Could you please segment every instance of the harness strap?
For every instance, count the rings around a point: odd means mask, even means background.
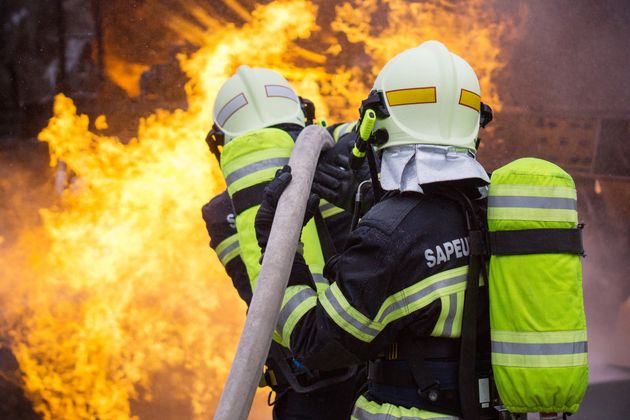
[[[327,225],[322,215],[320,208],[318,207],[314,215],[315,224],[317,231],[325,263],[338,253],[337,252],[334,243]]]
[[[479,404],[479,391],[476,373],[477,331],[479,291],[479,278],[482,271],[483,257],[486,253],[486,247],[484,243],[485,236],[482,225],[478,218],[471,200],[462,192],[458,191],[456,199],[463,207],[469,232],[469,242],[470,246],[469,267],[467,278],[462,319],[461,345],[460,349],[458,378],[460,407],[464,418],[468,420],[476,420],[480,419]]]
[[[519,255],[549,253],[567,253],[580,255],[584,256],[584,250],[582,236],[582,224],[578,228],[562,229],[558,228],[514,230],[489,232],[489,239],[490,253],[493,255]]]
[[[270,356],[273,360],[275,366],[287,382],[287,385],[294,391],[298,393],[306,393],[332,385],[343,382],[355,376],[359,367],[355,365],[344,368],[328,371],[310,370],[303,367],[304,371],[296,372],[294,367],[290,366],[289,361],[292,357],[289,352],[278,345],[272,344],[270,350]],[[275,372],[276,376],[279,372]]]
[[[261,204],[263,199],[265,187],[270,183],[268,182],[264,182],[245,188],[234,193],[231,198],[236,215],[240,214],[251,207]]]
[[[456,360],[449,361],[443,360],[426,360],[424,366],[426,367],[425,378],[430,378],[430,383],[422,389],[417,381],[418,377],[411,365],[411,361],[378,359],[369,362],[368,369],[369,391],[373,397],[395,405],[410,406],[435,412],[445,413],[456,416],[461,416],[458,405],[457,379],[458,365]]]
[[[374,151],[371,145],[368,145],[367,156],[370,174],[372,182],[372,186],[375,202],[376,203],[380,201],[383,196],[383,191],[381,187],[378,174],[379,170]]]

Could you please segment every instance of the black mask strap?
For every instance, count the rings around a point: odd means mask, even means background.
[[[305,125],[313,125],[315,118],[315,107],[314,103],[310,100],[306,98],[299,97],[301,107],[305,118]]]
[[[482,102],[481,101],[480,112],[480,126],[481,128],[485,128],[493,119],[493,113],[492,108],[488,105]]]
[[[220,157],[224,143],[224,134],[222,130],[214,123],[206,138],[206,142],[210,150],[215,156],[218,162],[220,161]]]

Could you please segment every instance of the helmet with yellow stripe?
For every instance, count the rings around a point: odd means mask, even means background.
[[[223,84],[216,97],[213,110],[214,130],[219,130],[223,133],[225,143],[236,137],[251,131],[280,124],[295,124],[305,127],[305,116],[300,99],[295,91],[284,77],[275,71],[264,68],[253,68],[246,66],[240,66],[234,75]]]
[[[376,110],[376,120],[374,131],[382,130],[386,132],[385,141],[381,142],[380,149],[403,145],[420,144],[455,146],[475,151],[480,122],[480,87],[478,79],[472,67],[459,56],[451,52],[439,41],[427,41],[417,47],[409,49],[397,55],[386,64],[377,77],[371,95],[379,104]],[[364,104],[371,102],[369,97]]]

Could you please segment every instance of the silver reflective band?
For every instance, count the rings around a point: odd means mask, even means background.
[[[323,212],[329,209],[331,209],[335,207],[335,205],[331,203],[326,203],[319,206],[320,211]]]
[[[392,303],[387,309],[385,309],[378,320],[379,323],[383,322],[387,315],[396,310],[401,309],[410,305],[414,302],[419,300],[436,291],[439,289],[451,286],[460,283],[465,282],[467,277],[465,274],[456,277],[443,280],[437,282],[413,294],[406,296],[402,299]]]
[[[490,196],[488,199],[488,207],[515,208],[529,208],[554,209],[577,210],[577,200],[569,198],[549,197],[517,196]]]
[[[586,353],[587,351],[587,342],[585,341],[569,343],[524,343],[502,342],[492,341],[491,345],[493,353],[513,354],[522,355],[562,355]]]
[[[239,242],[238,240],[228,246],[219,253],[218,252],[218,256],[221,262],[222,262],[224,266],[228,261],[224,261],[226,257],[230,252],[239,247]]]
[[[333,133],[333,138],[337,141],[346,134],[350,132],[354,127],[356,123],[354,122],[350,122],[352,123],[346,123],[342,124],[335,129]]]
[[[345,123],[341,130],[338,137],[340,138],[349,132],[353,129],[356,123]]]
[[[297,103],[300,103],[294,91],[286,86],[278,85],[265,85],[265,89],[267,97],[280,97],[289,99]]]
[[[457,295],[458,294],[454,293],[449,296],[449,311],[446,319],[444,323],[444,327],[441,336],[450,337],[452,334],[453,325],[457,311]]]
[[[244,94],[240,93],[225,104],[218,114],[215,121],[221,128],[233,114],[241,108],[248,104],[248,102]]]
[[[316,292],[309,288],[302,290],[291,297],[283,307],[279,315],[279,318],[276,327],[276,331],[282,332],[285,324],[293,312],[303,301],[309,297],[317,295]]]
[[[336,312],[343,320],[347,322],[361,332],[369,336],[374,337],[378,336],[379,330],[366,326],[357,320],[344,310],[336,298],[332,290],[332,286],[324,292],[326,297]]]
[[[226,176],[226,182],[228,186],[239,179],[256,172],[270,168],[277,167],[281,167],[287,164],[290,158],[286,157],[284,158],[274,158],[258,161],[237,169]]]
[[[321,274],[313,273],[312,276],[314,281],[316,285],[319,284],[329,285],[329,283],[327,279]]]
[[[432,420],[457,420],[457,417],[449,416],[430,416],[428,412],[424,412],[427,413],[421,417],[413,416],[396,416],[392,414],[386,413],[371,413],[361,407],[355,406],[352,414],[352,418],[356,418],[358,420],[417,420],[421,419]]]

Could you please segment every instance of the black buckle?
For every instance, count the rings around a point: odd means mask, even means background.
[[[383,93],[378,91],[372,90],[369,95],[366,99],[362,101],[361,106],[359,110],[359,113],[362,117],[367,109],[372,109],[376,114],[377,118],[382,119],[388,118],[390,115],[385,104]]]
[[[493,119],[493,113],[492,108],[488,105],[482,102],[480,104],[480,126],[481,128],[485,128]]]
[[[300,105],[305,118],[305,125],[313,125],[315,118],[315,107],[314,103],[310,100],[306,98],[299,96]]]
[[[205,140],[211,152],[214,154],[218,161],[220,160],[220,156],[224,145],[224,141],[225,137],[223,131],[214,123],[211,129],[207,135]]]
[[[439,400],[440,396],[441,387],[440,386],[440,382],[436,380],[429,385],[418,389],[418,395],[429,400],[431,403],[435,403]]]

